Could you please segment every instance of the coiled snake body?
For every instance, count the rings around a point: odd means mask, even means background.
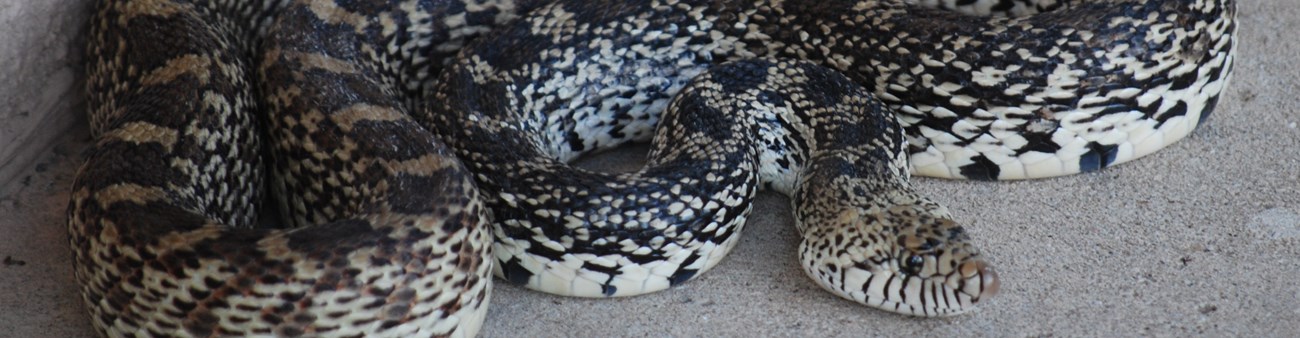
[[[506,280],[551,293],[580,296],[624,296],[659,291],[714,266],[736,242],[757,191],[766,187],[790,195],[801,236],[800,257],[808,274],[830,291],[863,304],[912,315],[946,315],[965,311],[997,290],[997,277],[946,209],[910,190],[909,170],[928,176],[982,179],[1021,179],[1090,171],[1145,155],[1186,135],[1208,116],[1229,76],[1235,48],[1235,5],[1232,0],[1138,0],[1058,3],[1053,1],[924,2],[924,6],[887,1],[517,1],[341,0],[259,1],[103,0],[92,26],[88,63],[92,130],[98,139],[73,188],[68,223],[78,279],[96,328],[109,335],[271,335],[344,336],[473,335],[482,321],[490,291],[490,270]],[[632,141],[655,141],[648,166],[637,173],[605,174],[568,167],[570,159]],[[967,16],[935,7],[1014,16]],[[271,194],[274,207],[260,208],[262,196]]]

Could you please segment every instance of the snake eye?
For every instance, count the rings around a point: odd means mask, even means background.
[[[919,255],[910,255],[903,260],[901,266],[901,270],[906,273],[910,274],[915,275],[920,273],[924,265],[925,261],[923,257]]]

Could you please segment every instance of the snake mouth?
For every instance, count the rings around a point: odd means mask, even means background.
[[[991,265],[979,260],[972,260],[962,264],[948,275],[919,276],[888,269],[872,271],[856,267],[847,268],[838,274],[823,273],[832,270],[823,268],[821,272],[807,271],[824,288],[841,297],[871,307],[899,314],[924,317],[935,317],[955,315],[972,310],[977,304],[993,297],[1000,292],[1000,283],[998,275]]]

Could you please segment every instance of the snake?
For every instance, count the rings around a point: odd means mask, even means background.
[[[1236,5],[1234,0],[848,0],[805,2],[774,0],[249,0],[98,0],[87,41],[86,81],[92,144],[72,186],[67,224],[76,280],[93,326],[104,336],[474,336],[484,323],[494,277],[543,292],[576,297],[622,297],[660,291],[690,280],[717,265],[736,244],[759,190],[788,195],[800,238],[798,258],[806,274],[830,293],[867,306],[911,316],[947,316],[969,311],[999,292],[997,272],[947,208],[913,189],[911,175],[980,180],[1035,179],[1095,171],[1152,153],[1190,134],[1209,117],[1231,75],[1236,49]],[[652,142],[645,168],[628,173],[604,173],[572,166],[573,160],[634,142]]]

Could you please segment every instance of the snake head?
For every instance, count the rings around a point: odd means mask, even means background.
[[[807,227],[801,247],[801,256],[807,273],[825,288],[842,297],[870,306],[897,313],[919,316],[946,316],[968,311],[977,303],[990,298],[998,292],[999,284],[997,273],[979,254],[964,229],[949,217],[945,208],[924,198],[916,198],[882,208],[848,208],[835,220]]]
[[[979,252],[970,242],[970,238],[963,227],[947,217],[935,217],[921,214],[925,216],[913,215],[910,219],[915,227],[902,231],[895,241],[894,254],[897,273],[908,278],[918,278],[928,283],[932,281],[959,298],[969,297],[971,305],[997,294],[1000,285],[997,274],[990,264],[981,259]],[[894,208],[911,209],[921,209],[908,206],[900,206]],[[908,215],[908,211],[899,214]]]

